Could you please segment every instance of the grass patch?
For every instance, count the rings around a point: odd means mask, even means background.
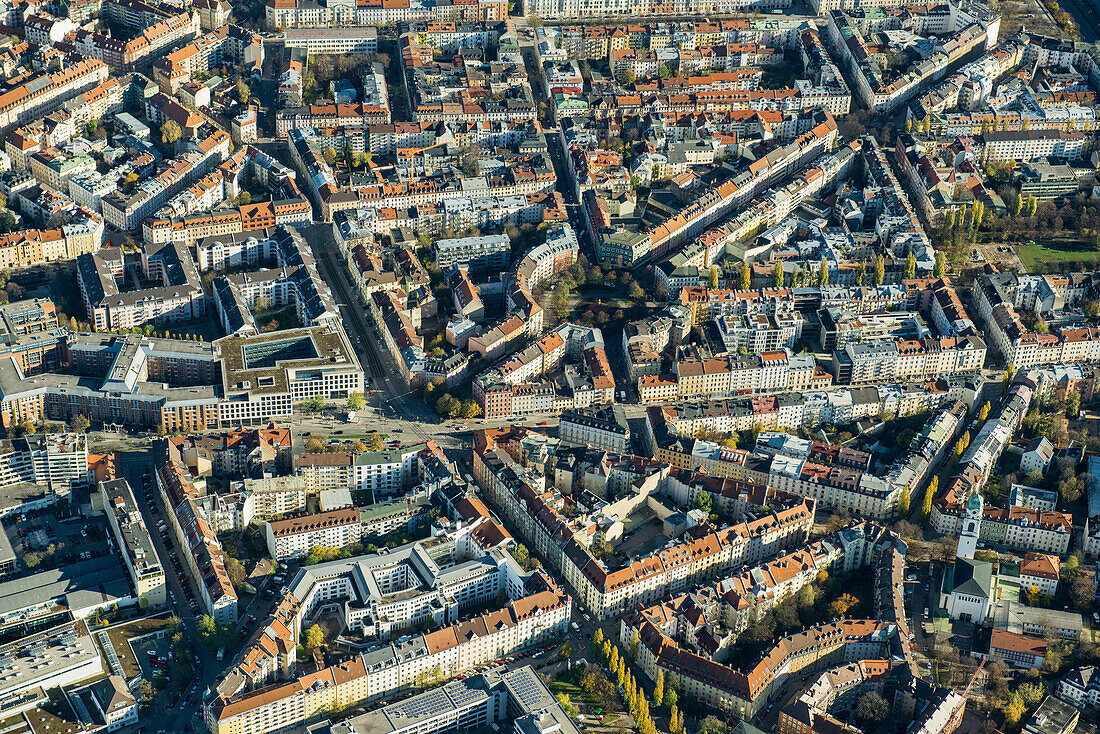
[[[549,686],[551,691],[556,694],[559,693],[564,693],[572,697],[584,698],[584,694],[582,690],[571,683],[566,682],[556,679]]]
[[[1029,272],[1043,271],[1046,265],[1053,262],[1064,263],[1074,262],[1087,263],[1094,263],[1100,260],[1100,251],[1094,250],[1091,244],[1079,241],[1053,241],[1045,244],[1023,245],[1015,249],[1018,256]]]
[[[579,700],[591,704],[590,698],[579,686],[580,681],[584,671],[579,665],[570,670],[564,671],[555,678],[549,685],[551,692],[555,694],[560,693],[565,693],[575,700]]]

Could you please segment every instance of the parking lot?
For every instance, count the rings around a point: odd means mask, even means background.
[[[28,568],[36,570],[57,567],[112,554],[113,546],[110,531],[102,517],[88,518],[78,515],[62,515],[56,507],[50,507],[13,516],[4,523],[4,531],[17,558]]]
[[[166,635],[158,636],[154,634],[132,639],[129,643],[138,664],[141,669],[141,674],[144,679],[152,682],[159,674],[164,675],[165,679],[170,681],[172,652],[170,638]]]

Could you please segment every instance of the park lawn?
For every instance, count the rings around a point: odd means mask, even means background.
[[[586,694],[577,686],[572,683],[564,681],[559,678],[552,681],[549,687],[553,693],[564,693],[568,695],[572,698],[587,698]]]
[[[1091,245],[1078,241],[1056,241],[1045,244],[1023,245],[1016,248],[1018,256],[1029,272],[1033,272],[1037,269],[1041,270],[1044,263],[1055,262],[1091,262],[1100,260],[1100,251],[1092,249]]]
[[[579,666],[564,672],[548,684],[551,692],[555,694],[564,693],[574,702],[586,704],[590,708],[596,705],[590,696],[580,688],[579,684],[583,671]]]

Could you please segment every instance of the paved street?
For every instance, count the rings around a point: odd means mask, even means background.
[[[172,600],[173,613],[183,620],[193,641],[197,639],[195,632],[197,616],[191,612],[187,602],[188,594],[184,587],[191,583],[186,575],[173,573],[170,559],[172,553],[178,553],[177,549],[171,546],[157,529],[157,523],[163,519],[164,510],[156,496],[155,484],[147,493],[143,486],[143,475],[145,471],[152,472],[153,453],[151,448],[117,453],[123,476],[129,483],[134,492],[157,553],[165,567],[165,574]],[[207,687],[216,680],[224,662],[220,663],[200,645],[192,644],[199,666],[196,679],[200,684],[197,696],[186,699],[182,708],[177,701],[164,701],[167,707],[158,712],[156,719],[158,728],[173,731],[200,730],[198,701]]]
[[[372,401],[377,409],[409,422],[409,431],[420,440],[427,440],[432,436],[418,424],[438,421],[434,412],[420,400],[409,393],[382,341],[380,335],[365,312],[365,308],[359,305],[359,294],[345,266],[338,262],[339,253],[330,224],[316,224],[307,231],[306,236],[326,282],[333,291],[341,310],[345,330],[355,346],[357,355],[370,382],[369,390],[380,390],[389,397],[380,402]]]

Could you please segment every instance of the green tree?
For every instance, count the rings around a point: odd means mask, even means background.
[[[318,624],[315,623],[305,630],[304,643],[305,648],[311,651],[320,647],[325,644],[325,637],[323,628]]]
[[[987,400],[983,405],[979,412],[978,417],[979,423],[984,422],[988,418],[991,408],[991,403]]]
[[[238,588],[246,581],[247,575],[246,571],[242,563],[237,559],[229,556],[225,556],[225,570],[234,588]]]
[[[1080,411],[1080,393],[1076,392],[1072,392],[1067,396],[1066,405],[1066,414],[1067,418],[1074,419],[1078,418]]]
[[[179,124],[174,121],[169,119],[162,123],[161,128],[161,138],[163,143],[167,145],[173,144],[179,140],[182,134],[182,130]]]
[[[348,395],[347,402],[347,409],[351,411],[355,411],[359,410],[363,407],[365,400],[363,393],[357,392],[353,392]]]
[[[1025,707],[1030,708],[1036,706],[1045,698],[1047,691],[1043,684],[1039,683],[1023,683],[1017,688],[1017,692],[1021,697]]]
[[[556,316],[560,319],[564,319],[568,314],[570,309],[569,294],[565,288],[557,287],[554,291],[551,304]]]
[[[885,264],[883,256],[879,255],[876,260],[874,278],[874,285],[878,286],[883,284],[885,279]]]
[[[719,271],[717,265],[712,265],[709,270],[708,279],[708,286],[712,289],[717,289],[719,280]]]
[[[77,433],[85,433],[90,426],[90,422],[88,418],[82,414],[78,414],[69,419],[69,427],[72,432]]]
[[[938,489],[938,476],[933,476],[925,492],[924,499],[922,505],[922,518],[926,520],[930,515],[935,495]]]
[[[898,501],[898,518],[905,518],[908,514],[910,507],[910,491],[906,485],[903,489]]]
[[[724,722],[713,715],[709,715],[699,722],[697,732],[700,734],[724,734],[729,730]]]
[[[248,85],[242,76],[238,76],[236,83],[236,87],[238,102],[241,104],[247,104],[250,98],[251,93]]]
[[[777,261],[773,270],[773,286],[776,288],[782,288],[784,285],[785,277],[783,265],[782,261]]]
[[[1063,581],[1070,582],[1078,575],[1080,564],[1078,557],[1074,555],[1070,555],[1062,566],[1061,577]]]
[[[858,603],[858,599],[854,596],[848,593],[843,593],[831,602],[828,606],[829,615],[834,618],[838,618],[842,617],[853,607]]]
[[[183,622],[179,617],[173,614],[165,620],[165,627],[170,636],[180,633],[185,630]]]
[[[664,699],[665,677],[663,669],[659,669],[657,677],[652,694],[652,698],[654,706],[659,707],[662,705]]]
[[[200,642],[211,652],[217,647],[218,635],[218,625],[212,616],[208,615],[201,615],[196,624],[196,633]]]
[[[459,416],[461,412],[461,403],[449,394],[445,394],[437,400],[435,406],[436,411],[439,415],[444,417],[455,418]]]
[[[713,510],[713,495],[705,491],[700,491],[696,494],[695,503],[695,507],[705,513],[709,516]]]
[[[1038,202],[1037,198],[1033,195],[1029,195],[1027,199],[1027,216],[1035,216],[1037,210]]]
[[[864,283],[864,280],[866,276],[866,266],[864,262],[860,261],[857,271],[856,280],[856,284],[861,287]]]
[[[910,279],[915,278],[916,274],[916,260],[914,252],[910,251],[907,256],[904,272],[904,279]]]
[[[854,717],[864,722],[871,723],[876,723],[884,721],[889,714],[889,704],[881,695],[874,691],[868,691],[858,699]]]
[[[740,284],[741,290],[746,291],[751,288],[752,276],[751,268],[747,262],[743,262],[740,273]]]
[[[823,287],[829,284],[829,269],[827,261],[823,258],[822,258],[819,264],[818,284]]]
[[[324,397],[320,395],[315,395],[303,401],[299,406],[303,412],[314,413],[321,411],[324,407]]]
[[[940,278],[945,274],[946,264],[946,259],[944,251],[936,250],[935,263],[933,273],[935,277]]]

